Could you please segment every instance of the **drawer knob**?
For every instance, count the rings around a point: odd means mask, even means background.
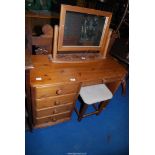
[[[56,91],[57,96],[58,95],[62,94],[62,89],[60,89]]]
[[[55,101],[55,105],[59,105],[61,103],[59,101]]]
[[[53,117],[50,119],[54,122],[57,120],[55,119],[57,118]]]
[[[57,112],[57,110],[55,108],[53,111],[53,114],[56,114]]]

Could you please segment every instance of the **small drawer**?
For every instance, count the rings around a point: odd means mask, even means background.
[[[108,82],[119,81],[121,80],[121,77],[117,77],[113,78],[107,78],[103,79],[103,82],[110,83]]]
[[[35,94],[36,98],[44,98],[52,96],[58,96],[67,94],[76,93],[77,93],[79,87],[79,83],[73,83],[75,84],[60,85],[51,86],[37,87],[35,89]]]
[[[101,80],[96,80],[88,81],[84,81],[82,84],[82,86],[87,86],[91,85],[102,84],[103,82],[103,80],[99,79]]]
[[[40,99],[36,99],[35,101],[36,107],[36,109],[48,108],[49,107],[57,106],[73,102],[75,98],[76,94],[68,94],[70,95],[65,95],[54,97],[49,97]]]
[[[70,117],[70,112],[66,112],[68,113],[63,113],[56,115],[45,117],[40,118],[42,117],[38,118],[36,118],[36,124],[41,124],[51,122],[55,122],[55,123],[61,119],[66,119],[64,118]]]
[[[48,108],[41,110],[37,110],[36,113],[36,117],[44,117],[45,116],[58,114],[64,112],[71,111],[73,107],[73,105],[71,102],[70,104],[62,105],[59,106],[54,108]]]

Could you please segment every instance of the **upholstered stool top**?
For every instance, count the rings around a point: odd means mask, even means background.
[[[80,95],[85,103],[88,104],[92,104],[103,101],[111,99],[113,96],[113,95],[110,90],[109,90],[105,84],[98,84],[96,85],[86,86],[81,88],[80,93]]]

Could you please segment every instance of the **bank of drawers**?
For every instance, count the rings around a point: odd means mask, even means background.
[[[69,119],[70,119],[72,111],[73,111],[75,101],[78,95],[80,87],[80,84],[78,83],[73,83],[75,84],[56,85],[49,86],[35,87],[32,94],[34,99],[33,106],[34,126],[41,125],[41,124],[46,126],[47,123],[52,125],[57,123],[65,121]]]

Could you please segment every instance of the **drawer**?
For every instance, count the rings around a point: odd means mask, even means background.
[[[102,79],[104,80],[102,81],[107,83],[117,81],[121,81],[121,77],[116,77],[114,78],[108,78]]]
[[[36,124],[41,124],[51,122],[55,122],[56,123],[58,121],[62,119],[64,119],[68,117],[69,119],[70,115],[70,112],[66,112],[68,113],[63,113],[56,115],[45,117],[40,118],[36,118]]]
[[[73,83],[75,84],[60,85],[51,86],[37,87],[35,89],[35,94],[36,98],[44,98],[52,96],[58,96],[67,94],[76,93],[77,93],[79,87],[79,83]]]
[[[84,81],[82,84],[82,86],[87,86],[91,85],[102,84],[103,82],[103,80],[93,80],[91,81]]]
[[[57,106],[59,107],[52,108],[48,108],[41,110],[37,110],[36,113],[36,117],[44,117],[45,116],[57,114],[69,111],[71,111],[73,107],[73,104],[71,103],[64,105]]]
[[[71,94],[67,95],[63,95],[55,97],[50,97],[38,99],[35,100],[36,108],[37,109],[39,109],[51,107],[60,105],[70,103],[74,101],[76,94]]]

